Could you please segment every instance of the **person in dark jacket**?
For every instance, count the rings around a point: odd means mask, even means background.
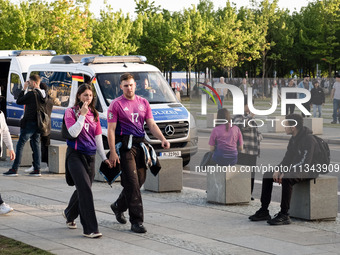
[[[46,102],[43,106],[50,119],[51,119],[51,115],[53,107],[53,105],[57,105],[59,106],[61,105],[60,101],[56,98],[56,96],[50,88],[50,91],[48,87],[45,83],[41,82],[40,85],[40,89],[44,90],[47,96],[46,97]],[[45,162],[47,165],[47,169],[46,167],[45,171],[48,170],[48,148],[50,144],[50,143],[51,121],[48,126],[48,132],[45,134],[41,134],[41,162]],[[33,165],[31,167],[25,170],[25,172],[31,172],[35,169]],[[33,148],[32,144],[32,140],[30,140],[31,149],[32,148]]]
[[[311,130],[303,126],[303,119],[301,115],[296,114],[286,115],[286,117],[288,124],[285,128],[286,134],[291,134],[292,136],[289,141],[286,153],[281,163],[276,167],[274,172],[266,172],[263,177],[263,180],[261,196],[261,208],[253,215],[248,218],[252,221],[258,221],[267,220],[267,223],[271,225],[279,225],[290,224],[291,222],[288,212],[289,210],[293,185],[303,181],[312,179],[317,177],[318,173],[312,171],[312,167],[315,163],[315,157],[319,152],[316,141],[312,134]],[[274,181],[282,185],[281,204],[281,210],[272,220],[268,209],[271,199],[271,195]]]
[[[17,172],[21,162],[23,149],[26,142],[31,138],[31,142],[33,154],[33,162],[34,170],[30,174],[30,176],[41,176],[40,169],[41,156],[40,145],[40,131],[38,127],[37,118],[37,108],[36,97],[43,106],[46,102],[46,95],[45,91],[40,89],[40,79],[39,75],[31,75],[28,81],[25,82],[23,89],[19,94],[16,103],[19,105],[25,105],[24,115],[20,123],[21,127],[19,139],[16,148],[16,157],[11,169],[10,169],[2,175],[9,176],[18,176]],[[28,88],[33,89],[28,92]]]
[[[286,104],[286,112],[287,116],[289,114],[293,114],[295,109],[295,104]],[[286,94],[286,98],[289,99],[296,99],[297,97],[297,93],[295,92],[290,92]],[[294,79],[290,79],[288,85],[289,88],[294,88],[295,86]]]
[[[325,101],[325,97],[323,89],[319,86],[319,82],[316,80],[314,83],[314,87],[311,91],[311,103],[313,107],[313,117],[316,117],[316,112],[318,109],[318,117],[320,118],[322,114],[322,105],[324,105]]]

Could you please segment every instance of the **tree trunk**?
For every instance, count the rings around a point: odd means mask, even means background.
[[[266,66],[266,53],[264,50],[263,55],[262,61],[263,61],[262,65],[263,63],[262,70],[263,68],[262,73],[262,83],[263,85],[262,96],[263,98],[266,94],[267,96],[267,85],[266,87],[265,82],[266,68],[265,70]]]
[[[191,82],[191,65],[189,65],[188,68],[188,76],[187,91],[187,96],[190,96]]]

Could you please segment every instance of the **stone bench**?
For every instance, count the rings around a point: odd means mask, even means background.
[[[168,157],[162,156],[158,158],[162,168],[156,177],[148,170],[147,175],[144,185],[144,189],[149,191],[160,192],[180,192],[183,187],[183,174],[182,157]]]
[[[313,134],[318,135],[324,134],[323,133],[323,118],[314,118],[310,117],[308,118],[304,118],[304,126],[308,127],[309,129],[313,131]]]
[[[337,196],[338,188],[338,178],[334,176],[325,175],[321,175],[316,179],[314,184],[314,179],[295,184],[293,187],[293,191],[291,200],[289,213],[291,217],[293,217],[308,220],[331,219],[335,219],[337,217],[338,207],[338,194]]]
[[[200,114],[202,113],[192,112],[193,115],[195,119],[199,118],[204,120],[202,120],[202,125],[205,125],[203,124],[205,120],[205,123],[207,128],[213,128],[215,123],[214,122],[215,119],[217,119],[217,113],[208,113],[205,115]]]
[[[281,123],[285,118],[285,116],[268,116],[267,119],[271,121],[268,121],[267,124],[267,128],[268,132],[273,133],[283,133],[285,132],[285,128],[284,127]],[[287,125],[287,123],[284,124]],[[275,119],[277,120],[274,120]]]
[[[22,154],[21,162],[20,166],[32,166],[33,159],[33,155],[29,140],[25,143],[24,148]],[[13,141],[13,147],[15,152],[16,152],[16,148],[18,141],[18,139],[14,140]]]
[[[49,145],[48,152],[49,168],[49,172],[54,173],[60,174],[64,174],[65,172],[65,167],[66,155],[67,145],[65,141],[64,143],[52,144]]]
[[[206,118],[206,122],[207,128],[212,128],[216,127],[213,125],[216,123],[214,123],[217,118],[217,113],[207,113]]]
[[[242,173],[239,171],[241,167],[239,164],[235,166],[226,166],[216,169],[216,166],[210,166],[215,172],[207,172],[207,201],[212,203],[227,204],[231,204],[246,203],[250,202],[251,196],[251,172],[244,172]]]

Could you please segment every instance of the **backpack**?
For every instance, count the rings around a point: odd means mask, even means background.
[[[63,138],[69,140],[74,140],[77,138],[72,136],[69,133],[65,123],[65,112],[64,114],[62,123],[61,132]],[[72,108],[74,113],[75,113],[75,117],[76,115],[75,110],[76,109]],[[77,121],[77,118],[76,119]]]
[[[313,135],[313,136],[316,141],[319,152],[317,156],[315,157],[316,159],[316,164],[319,164],[320,166],[320,170],[322,170],[318,173],[322,174],[326,174],[330,171],[328,171],[328,167],[330,163],[330,150],[328,144],[321,138],[315,135]]]
[[[45,107],[41,104],[37,98],[37,92],[33,90],[35,97],[37,109],[37,124],[39,129],[42,136],[46,136],[50,134],[50,123],[51,121],[49,116],[46,111]]]

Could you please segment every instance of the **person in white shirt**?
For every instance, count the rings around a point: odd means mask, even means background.
[[[0,111],[0,156],[1,156],[3,151],[1,146],[2,146],[4,140],[4,144],[5,143],[9,151],[10,160],[14,160],[15,156],[15,153],[13,148],[13,144],[11,138],[11,136],[8,129],[3,112]],[[0,215],[9,213],[14,210],[13,209],[13,208],[6,204],[2,199],[0,193]]]
[[[229,93],[228,92],[228,89],[226,87],[227,84],[225,83],[223,75],[221,78],[220,76],[220,81],[217,85],[217,91],[220,97],[222,104],[218,102],[218,109],[222,109],[223,107],[223,102],[225,94]]]
[[[336,80],[333,86],[331,93],[331,99],[333,102],[333,116],[332,114],[333,119],[332,124],[336,124],[338,119],[339,124],[340,122],[340,115],[338,111],[339,111],[340,105],[340,73],[337,73],[335,79],[336,77]]]

